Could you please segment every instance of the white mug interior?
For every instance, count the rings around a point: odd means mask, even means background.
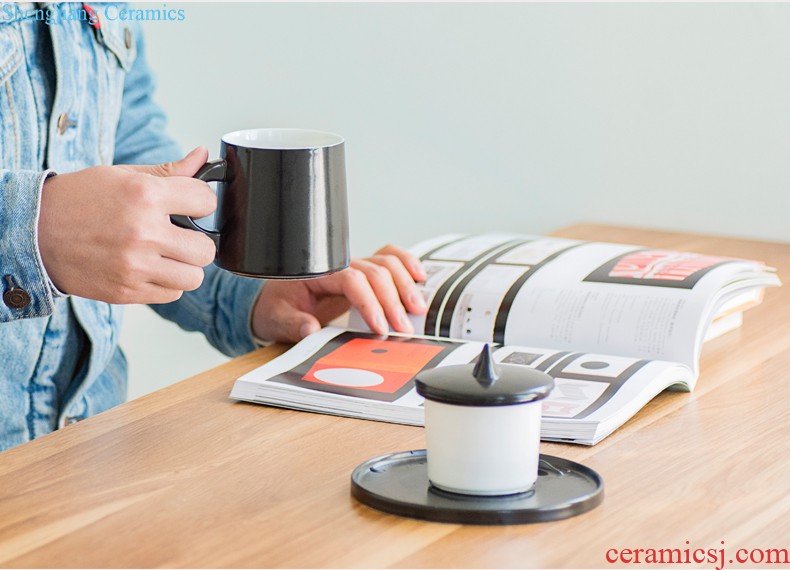
[[[331,132],[291,128],[260,128],[256,129],[240,130],[225,134],[222,139],[225,143],[236,146],[255,149],[286,150],[309,149],[330,147],[343,143],[344,139],[340,136]]]

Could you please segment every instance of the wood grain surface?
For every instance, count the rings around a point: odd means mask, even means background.
[[[768,290],[763,304],[747,313],[743,327],[705,345],[699,383],[693,393],[662,393],[628,423],[595,447],[543,443],[541,451],[581,462],[598,471],[605,480],[605,502],[591,512],[561,522],[503,527],[484,527],[422,522],[380,513],[355,502],[349,495],[349,477],[356,464],[379,454],[424,447],[423,429],[230,402],[228,395],[235,378],[285,350],[276,346],[258,351],[0,455],[0,566],[10,567],[608,567],[607,550],[628,548],[725,549],[725,567],[738,566],[734,558],[738,549],[790,549],[790,287]],[[577,225],[555,233],[565,237],[630,243],[765,260],[787,281],[790,276],[790,245],[595,225]]]

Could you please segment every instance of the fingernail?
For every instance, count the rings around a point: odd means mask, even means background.
[[[409,300],[412,305],[420,309],[426,309],[427,307],[425,300],[421,293],[417,292],[414,292],[409,295]]]
[[[374,321],[375,327],[380,334],[387,334],[389,331],[389,326],[388,322],[385,317],[381,314],[374,317]]]
[[[310,323],[305,323],[301,325],[299,330],[301,338],[304,338],[315,332],[314,328],[314,324]]]
[[[415,272],[419,277],[419,281],[424,281],[427,277],[427,275],[422,266],[418,264],[419,265],[413,265],[413,268]]]
[[[412,333],[414,332],[414,328],[404,309],[400,308],[398,311],[398,319],[400,326],[402,330],[401,332]]]

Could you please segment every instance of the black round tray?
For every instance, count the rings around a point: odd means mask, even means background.
[[[565,459],[540,454],[538,479],[532,489],[523,493],[500,496],[474,496],[446,492],[431,486],[427,476],[427,459],[425,450],[414,450],[379,456],[360,464],[353,472],[351,478],[351,495],[365,505],[391,514],[439,522],[494,525],[518,524],[551,521],[571,517],[590,510],[603,501],[603,481],[595,471],[583,465]]]

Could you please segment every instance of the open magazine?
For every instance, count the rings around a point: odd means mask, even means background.
[[[543,402],[542,439],[594,445],[625,422],[658,393],[669,387],[690,391],[696,383],[702,343],[741,325],[743,311],[761,302],[763,287],[781,285],[775,271],[760,262],[618,244],[500,233],[474,236],[452,235],[431,239],[413,247],[428,276],[421,290],[430,309],[422,317],[411,316],[417,335],[374,336],[356,313],[350,316],[348,329],[328,327],[306,338],[283,355],[236,380],[230,398],[296,409],[422,426],[424,402],[414,389],[414,377],[426,369],[475,361],[484,342],[494,342],[494,359],[501,363],[532,367],[548,373],[555,379],[555,389]]]

